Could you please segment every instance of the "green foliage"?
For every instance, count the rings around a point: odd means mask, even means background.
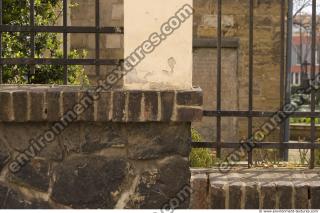
[[[214,157],[210,151],[209,149],[201,148],[197,149],[192,149],[190,156],[191,167],[201,167],[208,168],[214,166],[215,162]],[[192,136],[192,141],[196,142],[200,142],[201,140],[201,135],[194,129],[191,130]]]
[[[320,150],[318,149],[316,149],[315,152],[315,164],[318,166],[320,166]]]
[[[64,77],[64,68],[60,65],[36,65],[34,74],[31,70],[29,66],[19,65],[4,65],[3,70],[4,71],[3,76],[4,83],[15,83],[22,84],[26,83],[39,84],[62,84]],[[27,58],[31,57],[31,33],[19,32],[13,33],[9,33],[3,33],[3,49],[2,56],[5,58]],[[35,58],[63,58],[63,53],[61,49],[62,45],[62,38],[61,34],[55,33],[37,33],[35,36],[35,50],[34,54]],[[29,8],[30,4],[29,0],[3,0],[3,23],[7,25],[30,25],[30,15]],[[35,0],[35,24],[39,26],[54,26],[61,15],[62,0]],[[82,66],[74,65],[72,66],[68,66],[68,81],[72,84],[88,84],[89,82]],[[68,57],[71,59],[82,58],[86,56],[86,52],[81,52],[74,50],[69,53]]]
[[[311,124],[311,118],[290,118],[290,123],[300,123]],[[320,124],[320,119],[318,118],[316,118],[315,121],[316,124]]]

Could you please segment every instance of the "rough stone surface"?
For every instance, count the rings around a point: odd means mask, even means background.
[[[229,208],[232,209],[240,209],[241,207],[241,203],[239,202],[239,198],[241,198],[242,194],[243,193],[241,189],[243,184],[241,183],[243,182],[234,182],[229,185]]]
[[[28,113],[27,106],[27,92],[25,91],[16,91],[18,92],[13,92],[12,96],[13,98],[13,108],[15,121],[20,122],[28,121],[27,120],[27,111]]]
[[[129,158],[134,159],[146,160],[147,159],[153,159],[174,154],[179,154],[187,158],[190,151],[190,125],[186,124],[181,125],[175,124],[165,124],[161,125],[151,124],[141,124],[139,125],[130,126],[128,132],[128,154]],[[138,131],[141,134],[137,134]]]
[[[270,183],[264,184],[264,182],[261,186],[261,192],[262,208],[265,209],[272,209],[276,208],[276,196],[274,196],[276,193],[276,187],[275,183]]]
[[[125,121],[125,105],[126,93],[119,92],[115,92],[113,95],[113,116],[112,120],[115,121]]]
[[[52,207],[49,203],[33,198],[29,199],[25,197],[22,193],[16,190],[9,187],[2,183],[0,183],[0,208],[3,209],[51,209]]]
[[[0,94],[0,100],[1,104],[0,111],[0,121],[11,121],[12,119],[12,114],[11,107],[12,109],[11,102],[12,97],[11,94],[8,92],[3,92],[1,93]]]
[[[151,171],[147,171],[142,174],[135,192],[135,194],[127,205],[128,208],[159,209],[172,207],[177,208],[188,208],[191,191],[189,182],[190,178],[190,173],[188,169],[189,165],[188,160],[180,157],[170,157],[163,160],[158,164],[160,164],[159,169]],[[179,176],[167,175],[170,174],[175,174],[173,173],[181,174]],[[175,199],[174,204],[169,201]]]
[[[42,121],[44,120],[45,108],[45,100],[44,93],[42,92],[35,92],[30,94],[30,120],[37,121]]]
[[[128,112],[128,119],[132,121],[138,121],[140,120],[141,110],[141,105],[142,93],[140,92],[130,92],[129,95]]]
[[[1,172],[4,166],[5,166],[8,161],[10,157],[9,151],[5,145],[2,139],[0,137],[0,172]]]
[[[224,183],[222,182],[214,182],[210,181],[209,192],[209,203],[210,209],[223,209],[227,207],[225,205],[226,193],[224,189]]]
[[[277,182],[277,191],[279,198],[279,208],[282,209],[289,209],[293,207],[292,199],[288,199],[293,197],[293,186],[291,182]]]
[[[18,152],[25,152],[26,150],[30,150],[31,145],[35,140],[39,140],[40,136],[47,130],[50,125],[46,123],[28,123],[27,125],[24,123],[6,123],[5,125],[0,123],[0,130],[2,138],[11,149]],[[62,160],[63,156],[62,150],[59,144],[58,138],[53,141],[54,142],[48,143],[44,142],[45,146],[39,153],[35,147],[30,151],[35,151],[36,155],[45,158],[49,160]]]
[[[16,173],[9,176],[9,179],[11,179],[11,181],[20,185],[26,185],[36,189],[43,192],[47,192],[49,187],[50,177],[50,173],[49,168],[50,166],[48,162],[43,160],[32,160],[32,161],[24,166],[21,170]]]
[[[162,103],[161,101],[162,116],[162,120],[167,121],[169,121],[171,117],[173,112],[174,97],[174,93],[173,91],[171,92],[161,92],[161,97]]]
[[[318,180],[317,182],[313,181],[310,185],[310,204],[311,204],[310,208],[314,209],[318,209],[320,208],[320,204],[319,200],[320,198],[320,188]]]
[[[87,125],[83,128],[84,130],[85,138],[84,143],[82,146],[82,152],[86,153],[90,153],[104,149],[112,147],[121,147],[125,146],[128,142],[128,140],[126,136],[125,132],[126,131],[121,129],[121,125],[116,124],[114,125],[92,123],[91,125]]]
[[[80,104],[80,98],[93,90],[75,87],[49,86],[20,86],[16,92],[17,86],[0,85],[0,95],[1,101],[7,102],[0,105],[1,116],[0,125],[0,177],[1,181],[0,186],[0,208],[20,208],[24,209],[41,208],[73,208],[77,209],[90,208],[188,208],[191,195],[189,159],[191,138],[191,121],[189,116],[177,118],[177,91],[135,91],[119,90],[106,92],[101,94],[102,99],[93,101],[86,112],[76,118],[72,115],[73,123],[65,116],[63,120],[59,117],[68,110]],[[179,107],[201,110],[201,106],[188,105],[194,101],[185,100]],[[190,90],[191,96],[186,94],[185,98],[198,95],[201,100],[201,90]],[[17,113],[23,116],[17,120],[14,116],[21,103],[26,109]],[[6,164],[12,165],[17,164],[15,172],[5,167]],[[36,104],[37,100],[40,105],[38,110]]]
[[[244,208],[247,209],[258,209],[259,207],[259,194],[257,186],[257,183],[253,182],[250,182],[245,184],[245,191]]]
[[[191,185],[193,193],[190,198],[192,198],[202,192],[196,199],[191,199],[191,204],[190,208],[200,208],[193,200],[203,201],[208,199],[208,208],[215,209],[311,209],[318,209],[319,205],[320,185],[319,170],[297,169],[260,169],[256,168],[250,169],[236,168],[228,173],[222,173],[215,169],[192,169]],[[209,184],[204,184],[207,180]],[[200,183],[199,177],[201,177],[201,184]],[[206,194],[207,190],[210,193]]]
[[[191,187],[192,191],[190,199],[190,204],[189,208],[192,209],[205,209],[209,208],[208,203],[208,190],[207,192],[208,186],[208,178],[206,174],[196,174],[191,177]]]
[[[54,169],[54,173],[55,179],[52,190],[52,199],[58,202],[73,208],[114,208],[116,201],[116,195],[121,192],[121,186],[124,182],[128,173],[128,163],[122,159],[116,159],[94,156],[83,156],[79,157],[75,157],[67,160],[61,165]]]
[[[0,85],[0,99],[2,104],[0,106],[0,121],[7,122],[57,122],[63,119],[64,122],[111,122],[144,122],[148,121],[167,122],[171,121],[176,122],[184,122],[199,121],[202,117],[202,91],[198,88],[176,92],[177,91],[155,90],[142,91],[122,90],[117,90],[97,92],[93,86],[85,89],[75,86],[59,86],[55,87],[45,86],[41,87],[33,86],[24,86],[18,87],[16,86]],[[12,94],[7,91],[9,90],[15,91]],[[39,105],[35,104],[39,101]]]
[[[197,106],[201,106],[203,105],[203,101],[202,92],[199,91],[198,93],[186,92],[178,92],[177,95],[177,104],[180,105],[186,105]]]
[[[144,98],[145,96],[145,109],[144,116],[147,121],[157,121],[158,117],[158,93],[156,92],[146,92]]]
[[[295,189],[295,195],[294,204],[295,204],[294,208],[299,209],[307,209],[308,207],[309,200],[308,189],[308,185],[305,183],[301,183],[297,184],[293,184]]]

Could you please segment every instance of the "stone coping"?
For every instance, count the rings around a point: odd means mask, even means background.
[[[193,192],[190,203],[190,208],[195,209],[207,208],[216,209],[309,209],[320,209],[320,172],[319,168],[313,170],[307,169],[260,169],[254,168],[252,169],[241,169],[227,173],[222,173],[217,170],[192,169],[191,186]]]
[[[188,90],[130,90],[118,89],[107,91],[95,92],[95,87],[67,86],[45,85],[0,85],[0,122],[39,122],[44,121],[53,122],[72,118],[76,115],[75,121],[120,122],[189,122],[201,120],[202,116],[203,95],[201,88],[195,88]]]

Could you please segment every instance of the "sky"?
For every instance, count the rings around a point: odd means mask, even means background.
[[[293,10],[294,14],[296,10],[297,11],[301,6],[300,6],[302,1],[302,3],[303,3],[307,1],[310,2],[311,5],[312,0],[295,0],[293,1],[294,3],[294,12]],[[310,5],[306,7],[302,10],[302,14],[303,13],[311,14],[312,12],[312,6]],[[317,14],[320,14],[320,3],[318,0],[317,3]]]

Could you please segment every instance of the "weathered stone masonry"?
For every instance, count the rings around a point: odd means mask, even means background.
[[[193,191],[191,195],[190,204],[190,208],[197,209],[286,209],[320,209],[320,191],[319,170],[297,169],[286,169],[282,168],[276,169],[252,169],[238,168],[226,174],[214,169],[209,170],[201,169],[192,169],[191,187]]]
[[[168,203],[170,198],[174,198],[185,186],[189,185],[190,175],[188,156],[190,151],[190,121],[202,119],[202,91],[197,89],[188,91],[124,91],[118,90],[102,93],[102,98],[92,106],[50,143],[17,173],[10,173],[7,165],[20,154],[25,152],[30,146],[31,139],[36,139],[55,122],[59,120],[64,112],[80,101],[88,90],[66,87],[50,87],[42,86],[34,87],[0,86],[0,208],[159,208]],[[187,208],[189,201],[188,197],[181,203],[180,208]]]

